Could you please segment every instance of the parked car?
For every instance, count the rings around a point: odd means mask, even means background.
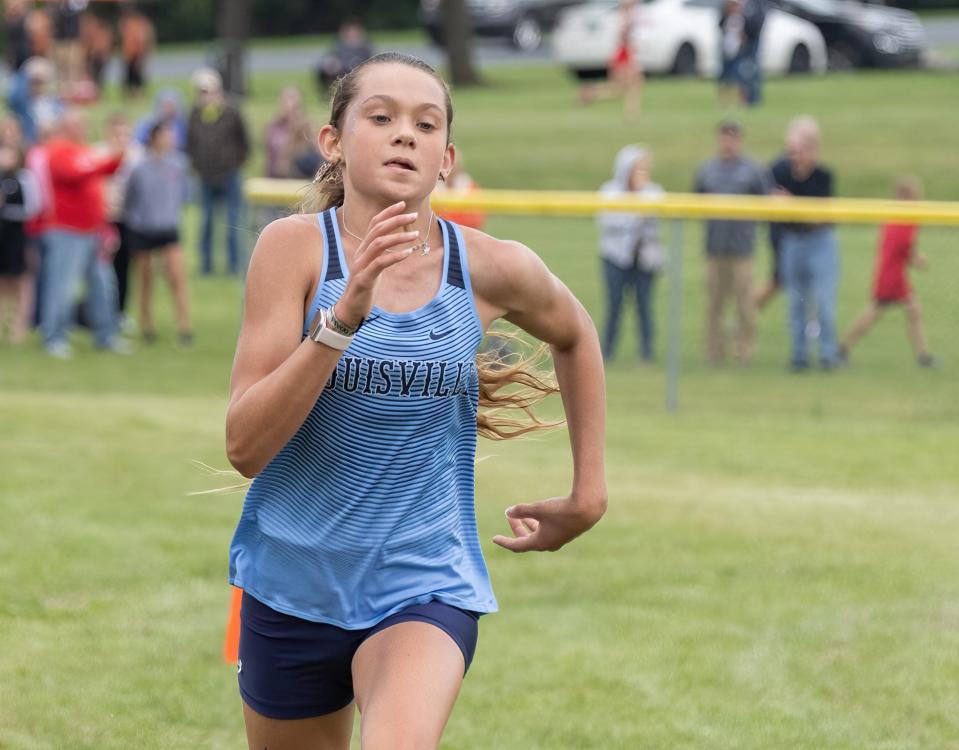
[[[914,66],[922,62],[926,46],[925,30],[918,16],[910,11],[847,0],[771,0],[772,4],[817,26],[826,40],[829,69],[842,70],[865,66],[881,67]]]
[[[561,10],[581,0],[464,0],[469,14],[473,32],[478,35],[503,38],[520,50],[530,52],[539,48],[543,40],[544,34],[552,29]],[[441,0],[421,0],[419,19],[434,43],[443,45]]]
[[[646,0],[639,11],[639,21],[633,32],[640,60],[646,72],[710,76],[717,75],[720,65],[720,32],[718,24],[721,0]],[[593,0],[567,9],[562,13],[552,37],[554,57],[582,80],[606,76],[608,62],[615,49],[619,27],[618,0]],[[767,15],[760,42],[760,64],[766,74],[803,73],[819,73],[826,69],[826,46],[822,35],[812,23],[773,8]]]

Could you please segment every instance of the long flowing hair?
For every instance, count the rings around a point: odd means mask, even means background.
[[[563,423],[540,420],[534,412],[534,406],[544,398],[559,391],[552,368],[548,363],[549,346],[543,344],[533,347],[517,333],[500,330],[490,336],[488,346],[476,357],[479,382],[479,409],[477,415],[477,434],[490,439],[499,440],[558,426]],[[447,144],[451,137],[453,107],[448,87],[432,67],[417,58],[397,53],[383,53],[368,59],[334,82],[331,91],[331,106],[330,125],[341,133],[346,110],[358,92],[360,74],[368,67],[381,64],[402,64],[429,74],[438,82],[444,91],[447,123]],[[322,166],[296,210],[300,213],[318,213],[344,204],[343,164],[337,162],[327,162]]]

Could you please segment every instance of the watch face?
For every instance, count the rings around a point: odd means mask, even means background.
[[[325,311],[321,308],[316,313],[310,325],[308,336],[315,341],[320,330],[324,328],[326,324],[325,321]]]
[[[309,332],[309,336],[314,342],[323,344],[330,347],[341,351],[347,349],[352,341],[352,335],[346,335],[339,333],[333,329],[328,313],[328,311],[321,309],[317,314]]]

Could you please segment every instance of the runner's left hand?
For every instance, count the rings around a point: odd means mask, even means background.
[[[605,501],[588,502],[571,494],[571,496],[554,498],[530,504],[518,504],[507,509],[506,516],[514,536],[496,535],[493,542],[513,552],[542,551],[556,551],[597,523],[605,510]]]

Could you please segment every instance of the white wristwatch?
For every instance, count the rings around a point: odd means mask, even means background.
[[[328,322],[328,310],[320,308],[317,312],[309,328],[308,337],[313,341],[341,351],[347,349],[353,340],[354,336],[341,334],[332,329]]]

